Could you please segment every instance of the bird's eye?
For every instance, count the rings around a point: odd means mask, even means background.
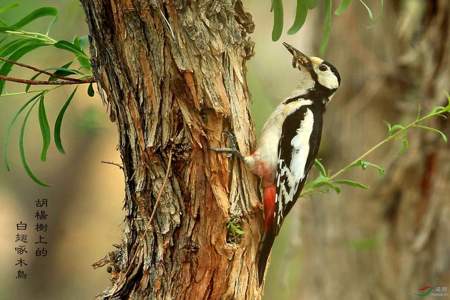
[[[328,68],[326,65],[322,64],[319,66],[319,70],[322,71],[326,71]]]

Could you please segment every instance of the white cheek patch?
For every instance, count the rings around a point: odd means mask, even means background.
[[[328,70],[324,72],[320,71],[318,71],[318,80],[321,85],[331,90],[333,89],[337,89],[339,87],[339,83],[337,78],[331,70]]]

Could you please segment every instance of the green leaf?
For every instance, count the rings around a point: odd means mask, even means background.
[[[39,72],[37,73],[30,78],[30,80],[35,80],[38,76],[42,74],[42,72]],[[25,92],[28,92],[31,87],[31,84],[26,84],[25,88]]]
[[[42,161],[46,161],[46,158],[50,143],[51,138],[50,133],[50,128],[45,109],[44,96],[44,94],[41,94],[39,101],[39,121],[42,137],[43,142],[42,143],[42,148],[41,155],[40,157]]]
[[[316,7],[318,2],[317,0],[304,0],[308,9],[312,9]]]
[[[0,56],[2,57],[6,57],[18,49],[26,45],[37,41],[27,38],[22,38],[20,39],[16,39],[7,43],[7,44],[1,47],[0,52]]]
[[[272,33],[272,39],[273,41],[277,41],[281,36],[283,28],[283,7],[282,0],[272,0],[272,8],[274,17],[274,21]]]
[[[336,9],[335,14],[335,15],[339,16],[340,15],[345,11],[346,11],[349,5],[351,4],[352,0],[342,0],[340,3],[338,8]]]
[[[337,186],[331,182],[323,182],[323,185],[332,189],[338,194],[341,192],[341,189]]]
[[[378,170],[380,176],[382,176],[386,173],[385,172],[384,168],[376,164],[372,163],[368,161],[363,160],[359,160],[359,161],[352,165],[351,167],[358,166],[365,170],[369,167],[370,167],[374,168]]]
[[[331,31],[332,23],[331,25],[332,17],[332,0],[324,0],[325,2],[325,14],[324,25],[323,34],[320,47],[320,51],[321,55],[324,55],[327,48]]]
[[[86,56],[86,55],[81,48],[70,42],[64,40],[60,40],[53,45],[54,46],[57,48],[66,50],[71,52],[78,56],[78,55],[82,55]]]
[[[49,81],[54,81],[60,78],[61,77],[66,77],[70,75],[78,74],[77,72],[71,69],[57,68],[55,72],[53,72],[53,76],[51,76],[49,77]]]
[[[339,180],[335,180],[334,183],[337,184],[343,185],[347,185],[358,188],[364,189],[368,189],[369,187],[366,185],[352,180],[346,179],[341,179]]]
[[[73,61],[71,61],[67,63],[60,67],[56,68],[54,73],[53,74],[57,76],[67,76],[77,74],[79,74],[80,73],[73,69],[71,69],[69,68]]]
[[[319,170],[319,173],[324,176],[327,176],[327,172],[325,167],[324,166],[320,161],[319,159],[315,159],[314,163],[315,167]]]
[[[391,136],[398,132],[398,131],[405,130],[405,127],[402,125],[399,124],[395,124],[389,128],[388,135]]]
[[[0,27],[0,32],[3,32],[9,30],[16,30],[21,28],[33,21],[39,18],[50,16],[56,17],[57,15],[57,11],[55,8],[51,7],[43,7],[35,10],[14,24],[10,26],[6,26]]]
[[[446,134],[439,130],[435,128],[430,127],[422,125],[416,125],[413,127],[419,128],[433,132],[439,134],[446,144],[448,141]]]
[[[64,115],[74,96],[77,90],[77,88],[75,88],[66,101],[60,111],[57,117],[54,128],[54,141],[58,151],[63,154],[65,153],[64,147],[63,147],[61,139],[61,128]]]
[[[80,48],[84,50],[88,48],[89,44],[89,39],[88,35],[83,35],[85,36],[76,36],[74,39],[73,44]]]
[[[435,107],[434,107],[432,111],[431,110],[430,115],[439,114],[443,113],[443,111],[444,113],[446,108],[441,106],[437,106]]]
[[[366,9],[368,13],[370,19],[373,20],[374,18],[373,14],[371,10],[367,4],[362,0],[359,0],[361,3]]]
[[[334,190],[338,193],[340,193],[340,188],[331,181],[329,177],[321,175],[320,174],[317,178],[307,184],[307,189],[311,189],[313,190],[322,187],[326,187],[330,188]]]
[[[39,93],[26,102],[16,113],[10,123],[7,129],[6,136],[4,140],[3,149],[3,159],[7,170],[9,171],[11,170],[9,162],[8,153],[8,147],[11,135],[11,132],[14,125],[16,121],[22,112],[26,109],[28,105],[34,101],[43,94]]]
[[[52,45],[57,48],[66,50],[72,52],[76,57],[80,64],[84,69],[91,70],[92,68],[89,58],[80,47],[70,42],[63,40],[61,40]]]
[[[31,112],[37,102],[34,102],[27,112],[23,121],[23,123],[20,131],[19,142],[19,147],[20,157],[24,168],[29,177],[36,183],[42,186],[48,187],[49,185],[46,184],[36,177],[30,167],[27,161],[25,151],[24,138],[26,125]]]
[[[46,71],[50,71],[55,70],[54,75],[61,76],[66,76],[74,74],[78,74],[82,75],[82,73],[81,73],[76,70],[72,69],[68,69],[68,67],[73,62],[70,62],[58,68],[48,68],[44,70]],[[36,78],[42,74],[42,72],[38,72],[29,79],[31,80],[35,80]],[[25,92],[28,92],[31,87],[31,84],[27,84],[25,88]],[[49,78],[49,81],[52,81],[57,79],[58,78],[53,76]]]
[[[95,93],[93,87],[93,83],[90,83],[88,87],[88,88],[87,92],[90,97],[94,97]]]
[[[296,14],[294,22],[290,29],[288,30],[288,34],[294,34],[299,31],[304,24],[306,20],[308,8],[307,6],[307,2],[304,0],[297,0],[297,3]]]
[[[41,42],[36,42],[34,43],[20,48],[8,57],[8,59],[12,61],[16,61],[23,56],[29,52],[37,48],[44,46],[46,46],[46,44]],[[10,72],[12,68],[12,64],[8,63],[4,63],[0,69],[0,74],[5,76]],[[5,82],[6,81],[0,81],[0,96],[2,93],[4,88]]]

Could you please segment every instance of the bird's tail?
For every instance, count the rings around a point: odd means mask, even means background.
[[[269,232],[264,233],[263,239],[262,239],[259,250],[258,267],[258,271],[259,285],[261,285],[262,284],[267,263],[271,250],[273,244],[275,239],[276,234],[275,234],[271,231],[267,231]]]

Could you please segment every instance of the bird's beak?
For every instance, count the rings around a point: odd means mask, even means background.
[[[294,68],[296,68],[298,64],[299,64],[309,70],[313,69],[312,68],[312,64],[311,61],[308,56],[304,54],[289,44],[285,42],[282,43],[293,56],[293,61],[292,63]]]

